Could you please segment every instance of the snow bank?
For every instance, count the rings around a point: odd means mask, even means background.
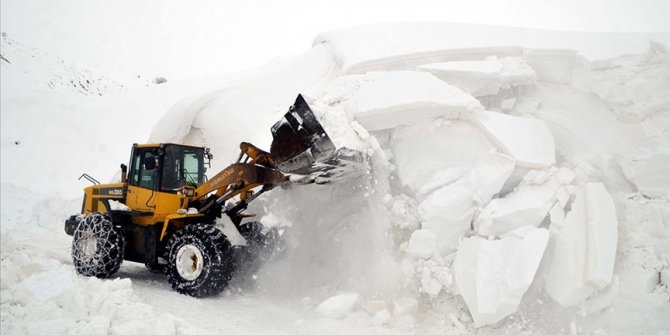
[[[229,86],[214,90],[205,94],[200,93],[184,99],[173,107],[156,123],[150,136],[151,142],[173,142],[194,145],[208,145],[216,157],[222,157],[212,162],[212,168],[216,171],[228,165],[239,151],[239,143],[243,141],[250,142],[261,148],[269,149],[272,138],[269,128],[279,120],[293,103],[297,95],[306,87],[319,81],[330,73],[333,62],[331,54],[323,47],[318,47],[294,58],[277,60],[266,65],[243,78],[239,78]]]
[[[522,51],[521,47],[537,49],[546,48],[577,50],[588,59],[598,59],[639,52],[647,45],[649,39],[670,45],[670,34],[633,34],[590,33],[580,32],[563,32],[470,24],[448,23],[386,23],[357,27],[345,28],[323,33],[316,37],[313,45],[328,44],[342,62],[343,70],[347,73],[364,73],[371,70],[388,69],[405,69],[410,66],[449,61],[480,60],[488,56],[521,56]]]
[[[476,327],[492,324],[515,312],[526,290],[530,287],[549,239],[549,232],[545,229],[540,229],[529,226],[524,226],[505,234],[498,240],[488,240],[476,236],[465,240],[458,249],[453,265],[455,282],[467,305]]]
[[[14,252],[16,244],[3,235],[2,240],[3,249],[1,270],[2,276],[2,334],[76,333],[87,334],[145,334],[149,333],[178,334],[195,331],[188,323],[169,314],[155,312],[154,308],[144,302],[133,291],[130,279],[113,279],[105,280],[83,277],[77,274],[70,264],[50,259],[31,250],[20,252]]]
[[[618,236],[617,218],[613,200],[602,183],[588,183],[581,189],[577,193],[571,208],[561,226],[553,225],[552,230],[554,252],[545,287],[551,297],[564,306],[574,305],[582,301],[595,291],[604,288],[609,285],[612,279]]]

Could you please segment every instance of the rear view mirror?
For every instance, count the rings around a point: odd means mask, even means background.
[[[154,157],[153,156],[149,156],[144,158],[144,164],[145,170],[154,170],[156,167],[156,161]]]

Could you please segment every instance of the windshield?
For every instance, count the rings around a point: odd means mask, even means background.
[[[163,173],[161,186],[162,190],[173,191],[178,189],[183,186],[191,186],[196,187],[200,185],[204,182],[204,150],[200,148],[185,147],[172,145],[166,147],[163,159]]]

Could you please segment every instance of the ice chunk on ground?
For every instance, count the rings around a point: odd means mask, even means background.
[[[555,144],[552,135],[544,121],[538,119],[517,117],[500,113],[485,111],[469,114],[468,113],[467,118],[485,132],[493,142],[497,144],[501,150],[511,155],[517,162],[518,166],[529,168],[545,168],[551,166],[556,162],[555,153]]]
[[[460,246],[453,264],[453,270],[457,287],[464,299],[470,311],[476,327],[492,324],[515,312],[524,294],[531,284],[533,280],[549,238],[549,232],[545,229],[525,226],[519,228],[504,235],[499,240],[487,240],[478,236],[467,239]]]
[[[551,297],[564,306],[575,305],[587,297],[596,290],[602,289],[611,283],[613,273],[617,242],[618,230],[616,213],[613,200],[602,183],[587,183],[577,194],[570,211],[567,215],[562,226],[558,227],[553,238],[554,252],[545,287]]]
[[[337,80],[354,80],[358,82],[359,87],[352,96],[350,101],[355,120],[368,130],[372,131],[393,128],[403,125],[408,125],[440,118],[451,119],[458,119],[464,114],[483,109],[481,105],[475,98],[456,87],[445,83],[429,73],[405,71],[397,72],[375,72],[362,75],[353,75],[343,77]]]
[[[557,194],[566,183],[571,182],[572,178],[567,177],[571,172],[565,168],[558,169],[554,168],[547,171],[530,170],[515,191],[503,198],[494,199],[485,206],[474,222],[474,226],[480,234],[497,236],[511,230],[524,225],[538,226],[544,219],[551,208],[557,201]]]
[[[334,296],[327,299],[320,304],[318,306],[316,311],[318,315],[322,317],[338,319],[346,316],[351,313],[351,309],[352,310],[359,297],[359,295],[355,293],[346,293]]]

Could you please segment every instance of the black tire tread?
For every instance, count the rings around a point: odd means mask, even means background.
[[[226,287],[232,276],[234,266],[232,256],[232,248],[227,236],[211,224],[193,223],[175,232],[169,239],[165,249],[164,258],[169,262],[165,267],[166,275],[174,290],[183,294],[196,297],[204,297],[218,294]],[[186,244],[192,244],[199,247],[203,255],[203,271],[198,278],[192,281],[185,280],[179,274],[175,265],[176,255],[179,248]]]

